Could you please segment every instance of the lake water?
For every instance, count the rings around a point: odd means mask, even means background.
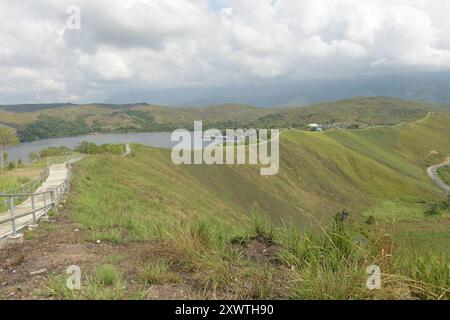
[[[86,141],[98,144],[138,143],[149,146],[163,148],[171,148],[177,143],[171,141],[171,133],[159,133],[138,133],[116,134],[111,134],[91,135],[72,137],[58,138],[44,139],[20,144],[13,147],[8,150],[9,160],[14,161],[21,159],[25,162],[29,161],[28,157],[31,152],[37,152],[48,147],[56,147],[65,146],[72,149],[79,145],[81,142]]]

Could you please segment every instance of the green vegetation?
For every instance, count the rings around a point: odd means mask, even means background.
[[[445,200],[447,201],[443,201],[436,203],[435,203],[430,207],[431,208],[424,213],[428,216],[435,216],[443,214],[441,213],[446,213],[450,212],[450,199]]]
[[[175,272],[171,272],[169,263],[162,260],[158,260],[157,262],[151,263],[143,268],[140,273],[140,277],[143,282],[148,285],[162,284],[171,283],[177,283],[181,282],[181,278],[179,274]]]
[[[352,128],[357,129],[362,127],[384,125],[394,125],[424,117],[428,112],[441,111],[447,110],[443,106],[405,101],[383,97],[376,97],[374,98],[357,98],[330,103],[326,103],[300,108],[292,108],[282,109],[275,113],[259,119],[254,126],[259,127],[304,127],[310,123],[319,123],[331,128],[336,127]]]
[[[271,177],[261,177],[258,166],[175,166],[170,160],[170,150],[149,148],[133,144],[133,154],[124,159],[102,155],[86,159],[76,167],[74,187],[78,195],[72,204],[76,219],[98,231],[105,232],[109,228],[115,228],[114,236],[122,235],[128,239],[148,239],[159,234],[162,225],[172,225],[189,218],[209,218],[231,225],[247,219],[248,212],[255,209],[265,212],[278,221],[282,219],[303,227],[329,221],[331,213],[346,209],[356,218],[366,222],[368,216],[373,216],[379,221],[404,220],[416,218],[424,218],[432,203],[445,200],[445,194],[434,185],[427,175],[425,169],[430,150],[436,150],[442,155],[450,154],[450,141],[443,139],[446,134],[450,116],[432,115],[425,120],[390,128],[374,128],[366,130],[335,130],[317,134],[295,130],[286,131],[281,138],[281,161],[279,174]]]
[[[127,295],[122,277],[122,276],[114,265],[101,265],[96,268],[92,274],[82,280],[82,283],[87,283],[81,292],[76,290],[71,290],[67,288],[66,283],[67,280],[65,276],[58,276],[50,279],[45,289],[40,290],[40,294],[60,299],[64,299],[68,300],[79,299],[116,300],[130,298],[128,299],[139,298],[139,296]]]
[[[64,120],[66,119],[42,114],[38,116],[37,120],[30,124],[26,125],[24,129],[19,129],[18,133],[22,141],[29,141],[55,137],[74,136],[86,134],[90,132],[90,129],[82,117],[80,117],[72,121]]]
[[[309,122],[335,123],[337,127],[355,124],[365,129],[333,129],[318,133],[291,129],[281,135],[279,175],[262,177],[258,166],[175,166],[170,159],[170,150],[133,145],[133,153],[125,158],[113,156],[115,149],[84,144],[80,150],[93,155],[75,164],[72,191],[67,203],[67,214],[85,233],[82,239],[90,243],[98,241],[128,254],[126,258],[110,257],[84,273],[81,291],[67,291],[63,277],[51,277],[42,295],[64,299],[120,299],[149,296],[154,291],[170,289],[182,293],[182,298],[267,299],[276,298],[299,299],[450,299],[450,278],[449,249],[450,210],[447,195],[435,186],[426,173],[426,167],[443,161],[450,153],[448,134],[450,114],[430,112],[435,106],[416,105],[389,107],[395,101],[377,98],[352,100],[338,103],[337,110],[328,110],[330,105],[300,109],[281,110],[252,117],[261,110],[238,106],[233,107],[242,111],[242,119],[232,117],[220,120],[222,124],[252,122],[267,125],[301,127],[303,122],[290,122],[296,119]],[[118,117],[124,114],[135,123],[150,127],[156,123],[181,123],[189,118],[180,111],[180,119],[162,118],[161,113],[143,114],[149,106],[131,106],[125,111],[109,108]],[[382,272],[382,289],[367,290],[367,266],[379,265]],[[207,109],[210,123],[214,124],[217,118],[212,109]],[[361,109],[373,110],[365,114]]]
[[[358,232],[353,224],[340,220],[338,215],[333,224],[319,233],[301,232],[291,226],[274,226],[267,216],[256,214],[245,223],[235,227],[232,232],[221,224],[208,219],[191,221],[173,230],[164,230],[164,235],[147,244],[145,251],[138,254],[142,260],[137,267],[140,276],[132,284],[122,277],[118,267],[111,265],[102,265],[86,275],[80,292],[67,290],[61,277],[51,278],[42,294],[59,299],[119,299],[145,297],[155,288],[183,289],[183,298],[224,299],[435,299],[449,299],[450,269],[447,257],[442,254],[411,252],[405,254],[398,250],[394,237],[385,229],[372,228],[364,234]],[[372,264],[382,268],[381,290],[369,290],[366,286],[368,275],[366,271]],[[364,236],[363,244],[354,240]]]
[[[119,155],[124,153],[125,151],[125,146],[122,144],[106,144],[98,145],[94,143],[90,143],[85,141],[75,148],[75,151],[80,153],[93,155],[94,154],[108,154]]]
[[[26,184],[30,182],[30,178],[28,177],[19,177],[9,176],[3,175],[5,176],[0,176],[0,193],[4,191],[8,191],[20,188],[20,186]],[[0,211],[2,211],[1,208],[2,208],[0,203]],[[4,200],[2,199],[0,199],[0,200]]]
[[[38,161],[31,164],[24,164],[19,161],[17,163],[13,162],[9,162],[7,169],[0,177],[0,192],[6,191],[10,191],[20,189],[23,185],[24,191],[33,190],[39,186],[41,182],[39,179],[43,172],[46,166],[46,161]]]
[[[64,146],[59,146],[61,147],[47,147],[36,153],[30,153],[29,157],[31,161],[35,161],[52,157],[59,157],[66,156],[70,155],[71,151],[70,149]]]
[[[264,109],[243,105],[233,104],[194,108],[179,108],[155,106],[146,104],[122,105],[103,105],[99,104],[78,106],[68,105],[50,105],[49,109],[41,108],[31,108],[28,113],[25,107],[14,112],[11,107],[0,111],[0,118],[3,124],[16,128],[22,141],[28,141],[37,139],[88,134],[94,132],[108,133],[170,131],[179,128],[191,129],[195,120],[203,120],[205,127],[222,129],[229,128],[259,127],[270,128],[304,128],[310,123],[314,122],[323,124],[327,128],[361,128],[378,125],[393,125],[423,117],[429,112],[448,112],[448,108],[438,105],[405,101],[383,97],[375,98],[359,98],[305,107],[269,109]]]
[[[438,169],[437,172],[441,179],[448,185],[450,185],[450,166],[445,166]]]
[[[1,174],[3,174],[5,161],[5,153],[7,149],[16,144],[20,142],[19,141],[14,131],[8,128],[2,127],[0,127],[0,164]]]

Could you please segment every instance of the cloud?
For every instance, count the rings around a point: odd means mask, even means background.
[[[244,85],[272,79],[336,78],[401,70],[442,70],[450,68],[450,23],[446,13],[450,11],[450,1],[414,0],[314,0],[310,1],[290,0],[166,0],[96,0],[43,0],[39,1],[17,0],[13,1],[0,1],[0,69],[3,75],[0,79],[0,103],[25,102],[49,102],[61,99],[76,99],[80,101],[103,100],[115,95],[120,86],[121,92],[143,90],[207,86]],[[67,29],[67,7],[72,4],[78,5],[81,10],[81,30]]]

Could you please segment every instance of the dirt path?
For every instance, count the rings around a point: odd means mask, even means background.
[[[438,187],[445,191],[450,195],[450,186],[449,186],[438,176],[437,171],[439,168],[445,166],[450,165],[450,158],[446,158],[448,159],[443,163],[438,165],[432,166],[427,169],[428,174],[430,177]]]

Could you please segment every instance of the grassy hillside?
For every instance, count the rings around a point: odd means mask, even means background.
[[[176,166],[171,163],[169,150],[132,145],[133,153],[126,158],[102,155],[87,158],[75,165],[73,186],[67,209],[73,224],[63,223],[49,232],[47,227],[28,237],[42,246],[58,241],[60,249],[75,242],[79,253],[85,245],[87,261],[82,254],[77,262],[86,274],[82,290],[76,292],[65,290],[63,273],[50,276],[39,288],[38,297],[105,299],[144,298],[258,299],[279,298],[304,299],[447,299],[450,285],[449,252],[450,207],[445,196],[426,176],[424,164],[432,160],[438,161],[450,153],[450,142],[447,129],[450,116],[432,114],[422,120],[389,128],[380,127],[363,130],[335,130],[319,133],[290,130],[282,134],[280,174],[270,177],[260,177],[258,167],[238,166]],[[365,286],[367,277],[366,268],[372,264],[380,265],[383,275],[383,284],[380,290],[369,291]],[[343,221],[341,213],[345,208],[351,218]],[[430,216],[430,208],[437,206],[441,209]],[[59,259],[71,253],[58,250]],[[92,247],[100,239],[102,246]]]
[[[421,118],[431,111],[441,111],[446,110],[446,107],[431,104],[407,101],[382,97],[376,97],[374,98],[357,98],[330,103],[319,104],[303,108],[286,109],[279,112],[283,120],[288,121],[303,119],[300,123],[305,125],[309,123],[336,124],[341,124],[382,125],[393,125]],[[293,124],[298,125],[299,121],[294,121]]]
[[[317,133],[291,129],[282,134],[280,174],[261,178],[258,166],[174,166],[170,160],[170,151],[134,145],[128,157],[105,155],[90,156],[75,164],[72,189],[64,208],[52,213],[50,223],[42,223],[36,231],[26,232],[24,249],[5,248],[0,253],[8,278],[0,279],[7,284],[0,288],[0,297],[11,297],[10,292],[20,286],[19,297],[70,299],[171,299],[175,298],[210,299],[449,299],[450,277],[449,251],[450,207],[445,195],[426,177],[425,166],[430,161],[439,162],[450,153],[448,134],[450,115],[432,114],[421,120],[392,127],[377,127],[364,130],[333,130]],[[82,288],[78,291],[68,290],[65,285],[68,260],[83,270]],[[383,273],[381,290],[367,290],[367,270],[370,265],[378,265]],[[47,268],[50,272],[29,282],[29,271]],[[13,270],[24,270],[26,277]],[[342,210],[349,212],[347,220]]]
[[[95,104],[91,105],[61,105],[37,106],[19,106],[15,108],[11,106],[0,107],[0,124],[8,125],[17,129],[22,140],[31,140],[52,137],[85,134],[93,132],[104,132],[169,131],[179,128],[192,128],[194,120],[203,120],[206,126],[218,128],[265,127],[286,127],[304,128],[308,123],[317,122],[332,127],[387,125],[392,125],[421,118],[431,111],[449,111],[446,107],[430,104],[410,102],[381,97],[379,98],[360,98],[306,107],[274,109],[264,109],[244,105],[232,104],[195,108],[179,108],[155,106],[146,104],[116,105]]]
[[[450,166],[446,166],[438,169],[438,173],[442,180],[448,185],[450,185]]]
[[[373,128],[365,130],[334,130],[322,133],[315,133],[291,130],[282,134],[280,174],[270,177],[259,176],[259,168],[254,166],[174,166],[170,160],[170,151],[135,145],[133,155],[126,159],[100,156],[84,160],[79,166],[75,181],[76,196],[74,203],[77,218],[100,227],[123,225],[124,231],[139,238],[148,236],[158,228],[158,224],[176,223],[196,217],[205,217],[236,225],[247,218],[252,209],[267,213],[278,222],[292,220],[297,226],[308,227],[318,222],[327,223],[335,213],[347,209],[357,221],[372,215],[380,221],[390,220],[394,215],[397,220],[416,218],[425,219],[425,213],[434,203],[445,199],[445,195],[428,178],[425,171],[425,164],[430,161],[430,151],[434,151],[434,157],[444,157],[450,153],[450,141],[447,129],[450,117],[433,114],[423,120],[391,128]],[[142,228],[149,224],[152,228]]]

